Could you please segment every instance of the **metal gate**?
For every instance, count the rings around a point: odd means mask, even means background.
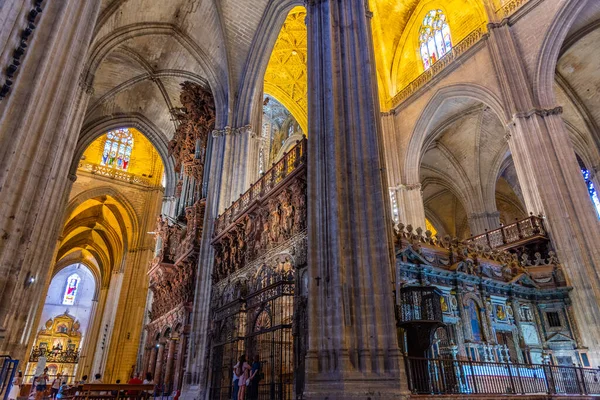
[[[297,270],[277,271],[263,266],[253,281],[239,293],[248,293],[215,310],[213,342],[210,365],[211,377],[210,398],[214,400],[232,399],[232,388],[233,368],[243,353],[250,365],[257,355],[261,365],[261,373],[258,388],[258,400],[286,400],[301,399],[304,386],[304,360],[306,341],[306,299],[302,294],[296,293],[297,281],[300,277]]]
[[[2,361],[2,367],[0,371],[0,397],[5,400],[8,400],[8,395],[12,386],[12,382],[16,374],[18,365],[18,360],[13,359],[9,356],[0,356],[0,360]]]

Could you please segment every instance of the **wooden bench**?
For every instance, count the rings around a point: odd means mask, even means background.
[[[155,384],[149,384],[131,385],[129,384],[85,384],[74,389],[79,393],[71,398],[77,400],[82,400],[123,399],[147,399],[154,396],[153,395]]]

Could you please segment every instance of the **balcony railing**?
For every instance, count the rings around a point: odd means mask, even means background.
[[[300,141],[276,163],[236,201],[222,214],[215,220],[214,236],[218,236],[222,232],[250,207],[253,202],[263,198],[280,186],[283,181],[305,164],[306,146],[307,141],[304,139]]]
[[[507,18],[509,17],[520,8],[530,0],[512,0],[504,3],[497,11],[496,9],[496,14],[501,18]]]
[[[126,172],[115,168],[92,163],[80,161],[78,168],[83,171],[85,171],[92,174],[101,176],[134,184],[137,184],[145,186],[151,186],[150,179]]]
[[[486,27],[483,25],[474,30],[458,43],[446,54],[395,95],[391,100],[391,107],[395,107],[411,96],[424,86],[442,71],[450,64],[483,38],[486,33]]]
[[[543,223],[543,218],[535,216],[531,216],[527,218],[485,233],[480,235],[474,236],[465,240],[465,243],[473,243],[477,245],[487,246],[491,249],[501,249],[518,243],[536,238],[547,238]]]
[[[414,394],[456,395],[477,394],[526,394],[574,396],[600,395],[600,369],[550,365],[546,364],[524,364],[489,362],[482,362],[446,359],[433,359],[410,357],[405,357],[409,389]]]

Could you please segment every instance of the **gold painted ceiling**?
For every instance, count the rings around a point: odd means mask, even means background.
[[[292,9],[286,19],[275,44],[265,73],[264,86],[264,93],[272,96],[288,109],[300,125],[303,131],[307,133],[307,68],[306,64],[307,58],[307,31],[305,23],[306,13],[304,7],[299,6]]]
[[[372,26],[380,99],[383,109],[387,108],[388,100],[424,71],[418,50],[418,31],[424,16],[429,10],[440,9],[447,15],[454,44],[458,43],[474,29],[486,22],[485,10],[479,0],[374,0],[369,3],[373,12]],[[288,109],[301,126],[304,132],[307,132],[307,32],[305,23],[306,9],[300,6],[292,9],[285,21],[275,44],[265,73],[264,92],[272,96]]]

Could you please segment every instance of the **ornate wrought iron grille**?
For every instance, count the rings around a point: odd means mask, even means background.
[[[246,287],[231,288],[233,296],[229,295],[225,289],[224,297],[229,303],[214,309],[214,329],[211,364],[211,385],[210,398],[217,400],[232,399],[233,389],[232,380],[234,367],[242,353],[246,354],[249,365],[256,354],[260,358],[262,378],[259,382],[258,399],[288,400],[301,398],[304,384],[304,355],[306,351],[306,299],[301,293],[297,293],[296,289],[301,270],[276,271],[264,266]]]

